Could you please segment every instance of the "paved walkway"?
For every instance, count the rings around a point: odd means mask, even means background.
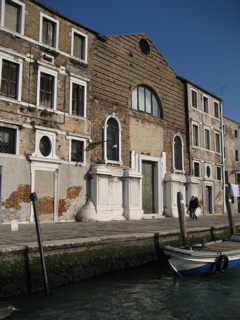
[[[53,241],[77,239],[83,239],[95,237],[121,236],[135,234],[150,234],[159,233],[160,237],[162,235],[173,234],[179,231],[179,222],[178,218],[163,218],[161,219],[144,220],[134,221],[119,221],[97,222],[71,222],[65,223],[61,222],[51,223],[41,223],[40,225],[42,238],[43,241]],[[37,242],[37,237],[35,223],[29,224],[18,224],[18,231],[11,231],[11,225],[2,223],[0,226],[0,246],[23,245],[30,243]],[[187,230],[193,232],[198,232],[211,229],[212,226],[217,229],[222,227],[229,228],[228,215],[212,215],[210,216],[200,216],[195,222],[187,218]],[[234,215],[235,226],[240,228],[240,214]]]

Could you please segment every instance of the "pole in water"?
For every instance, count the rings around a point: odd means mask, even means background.
[[[235,226],[234,219],[231,208],[231,200],[230,195],[226,193],[226,204],[228,216],[230,231],[231,235],[235,234]]]
[[[43,275],[44,281],[45,292],[48,296],[49,293],[49,290],[47,274],[46,269],[45,260],[43,252],[42,240],[41,235],[39,221],[36,204],[36,202],[38,199],[35,192],[30,194],[30,198],[32,202],[34,211],[35,222],[36,226],[38,240],[41,263]]]
[[[186,222],[184,208],[184,204],[183,197],[181,192],[177,192],[177,201],[178,211],[179,219],[180,231],[182,242],[186,242],[187,235]]]

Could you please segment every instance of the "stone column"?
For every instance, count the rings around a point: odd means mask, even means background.
[[[125,169],[124,170],[124,217],[129,220],[137,220],[142,219],[143,215],[142,205],[141,200],[141,181],[142,175],[133,169],[127,168]]]

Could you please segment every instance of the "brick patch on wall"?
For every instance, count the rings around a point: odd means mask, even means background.
[[[79,196],[80,192],[81,192],[82,188],[81,186],[71,186],[73,187],[69,187],[67,190],[67,199],[73,199]]]
[[[67,211],[67,204],[65,199],[60,199],[58,205],[58,215],[61,216],[64,214],[62,213]]]
[[[45,214],[52,214],[54,211],[54,199],[50,197],[40,197],[36,203],[38,211],[38,215]]]
[[[7,209],[8,209],[12,208],[16,210],[20,210],[21,208],[20,203],[30,203],[30,197],[29,199],[30,193],[30,185],[19,185],[17,189],[17,191],[12,192],[9,198],[2,202],[2,206],[3,206]]]

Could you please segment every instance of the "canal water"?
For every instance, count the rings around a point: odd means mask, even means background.
[[[149,266],[131,270],[117,272],[99,277],[52,289],[51,295],[46,296],[42,293],[10,298],[7,301],[13,304],[19,310],[12,313],[7,319],[43,320],[136,320],[140,319],[153,320],[159,319],[163,320],[184,319],[205,320],[240,319],[240,269],[218,276],[206,277],[179,277],[169,268],[160,269],[156,266]]]

